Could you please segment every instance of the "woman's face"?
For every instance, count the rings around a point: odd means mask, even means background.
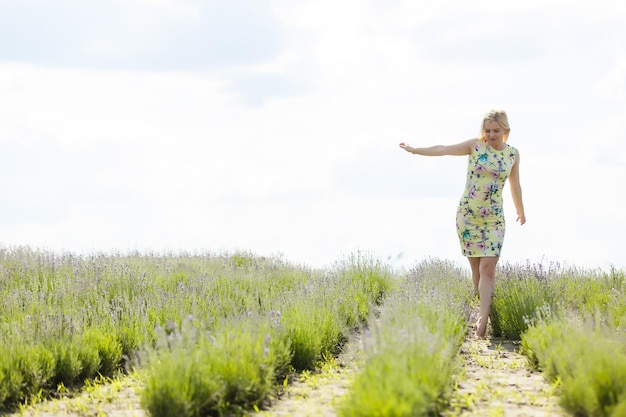
[[[484,136],[488,144],[493,147],[497,149],[501,148],[506,134],[505,130],[498,122],[494,121],[489,121],[484,124],[483,128],[484,132]]]

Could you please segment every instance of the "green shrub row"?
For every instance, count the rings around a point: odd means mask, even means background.
[[[560,400],[564,408],[576,416],[588,416],[611,417],[626,416],[626,337],[623,331],[626,321],[626,278],[623,271],[612,269],[607,272],[599,270],[587,270],[553,264],[531,264],[519,265],[503,264],[499,269],[491,321],[495,335],[511,339],[522,339],[522,352],[527,355],[532,366],[541,369],[549,380],[559,386]]]
[[[613,269],[608,272],[597,270],[587,270],[571,267],[564,267],[558,264],[504,264],[498,267],[496,287],[491,318],[494,336],[515,340],[519,340],[538,310],[548,314],[567,311],[573,311],[581,315],[592,314],[600,310],[611,321],[610,326],[617,327],[626,325],[626,279],[624,272]]]
[[[72,338],[54,340],[49,338],[41,344],[31,345],[12,341],[0,346],[1,353],[0,358],[0,404],[7,406],[22,403],[34,397],[39,397],[43,394],[51,392],[59,387],[70,387],[87,379],[93,378],[99,375],[112,375],[120,366],[122,359],[122,346],[117,340],[108,336],[104,329],[92,328]]]
[[[471,289],[469,282],[462,271],[448,263],[430,260],[422,263],[413,268],[399,289],[386,297],[379,320],[372,320],[370,337],[364,340],[365,349],[363,361],[349,393],[338,407],[338,415],[344,417],[366,416],[399,417],[437,415],[445,405],[447,396],[453,385],[453,375],[458,365],[458,350],[466,332]]]
[[[349,331],[361,324],[392,282],[388,269],[368,255],[355,255],[322,272],[246,253],[230,255],[214,254],[140,254],[75,256],[19,248],[0,251],[0,341],[0,389],[0,409],[12,408],[31,399],[53,395],[56,388],[79,384],[98,375],[110,376],[129,365],[146,364],[158,375],[160,362],[167,369],[167,362],[179,357],[176,352],[203,360],[204,348],[211,345],[214,352],[222,348],[212,342],[225,334],[234,339],[245,331],[228,331],[239,323],[255,322],[259,328],[270,328],[261,338],[271,337],[273,350],[281,350],[276,346],[286,346],[289,351],[276,362],[267,360],[255,365],[264,369],[252,397],[220,393],[213,405],[200,407],[189,403],[190,410],[222,410],[226,404],[233,409],[259,403],[267,395],[266,378],[273,380],[287,373],[287,369],[312,369],[324,358],[337,352]],[[163,331],[170,341],[186,327],[193,328],[194,333],[211,336],[198,336],[189,346],[163,349],[161,342]],[[191,379],[204,380],[198,375],[204,367],[190,367]],[[148,406],[154,397],[147,389],[143,401]],[[212,369],[230,369],[236,365],[236,360],[221,368],[214,363]],[[141,361],[155,356],[146,352],[159,352],[157,361]],[[228,347],[244,345],[233,341]],[[128,361],[139,356],[140,361]],[[159,394],[167,396],[161,387]]]
[[[560,401],[564,408],[576,416],[609,417],[626,417],[626,335],[623,330],[616,330],[608,327],[597,319],[591,319],[589,315],[585,322],[577,319],[548,318],[530,326],[522,337],[523,350],[534,366],[541,369],[550,380],[558,383],[560,390]]]
[[[291,356],[287,338],[281,337],[280,329],[267,320],[257,317],[231,321],[214,332],[200,332],[187,325],[169,334],[161,333],[158,349],[149,352],[149,370],[141,396],[142,405],[153,416],[201,416],[234,414],[259,405],[273,390],[280,376],[286,375]]]
[[[174,331],[166,337],[167,343],[160,343],[149,357],[150,368],[141,397],[142,404],[154,417],[185,416],[206,416],[237,415],[253,408],[262,408],[277,386],[282,383],[289,370],[301,371],[315,368],[322,361],[337,353],[355,324],[362,325],[360,317],[369,313],[371,308],[382,297],[379,292],[366,293],[367,288],[375,288],[385,293],[392,283],[388,272],[377,263],[361,258],[352,258],[348,261],[297,289],[289,290],[288,297],[276,303],[277,309],[264,316],[247,315],[227,320],[215,326],[213,331],[183,329],[180,335]]]

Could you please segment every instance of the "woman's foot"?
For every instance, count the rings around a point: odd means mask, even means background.
[[[476,324],[475,327],[475,336],[480,339],[484,339],[486,335],[487,330],[487,326],[488,320],[484,320],[479,319]]]

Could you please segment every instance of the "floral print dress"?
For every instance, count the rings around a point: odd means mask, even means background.
[[[502,150],[498,150],[489,146],[485,141],[478,140],[469,156],[465,191],[460,201],[457,213],[456,225],[463,255],[469,257],[500,256],[505,232],[505,222],[503,210],[502,190],[514,164],[517,156],[517,150],[513,147],[508,145]]]

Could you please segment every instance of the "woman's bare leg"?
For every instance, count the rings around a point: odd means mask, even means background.
[[[496,265],[498,261],[499,257],[483,257],[478,259],[480,259],[479,270],[480,276],[478,286],[478,290],[480,298],[480,306],[479,319],[476,331],[476,336],[481,338],[485,336],[489,317],[491,309],[495,286],[495,277]]]
[[[478,295],[479,293],[478,289],[479,285],[480,277],[480,259],[482,258],[476,257],[469,257],[467,258],[469,262],[471,267],[472,279],[474,286],[475,290],[475,294]]]

